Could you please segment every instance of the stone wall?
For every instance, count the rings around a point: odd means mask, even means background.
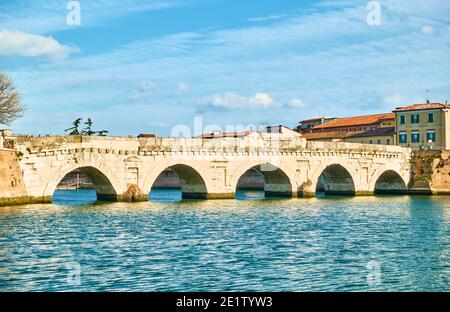
[[[19,162],[15,151],[0,149],[0,206],[14,204],[24,202],[28,202],[26,190],[22,175],[22,171],[20,168]]]
[[[420,193],[441,194],[450,194],[450,150],[436,151],[430,150],[432,151],[418,151],[414,152],[411,162],[412,176],[409,186],[412,192]]]

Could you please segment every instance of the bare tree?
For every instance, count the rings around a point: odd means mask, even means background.
[[[25,109],[21,102],[19,93],[15,88],[11,80],[4,74],[0,73],[0,124],[8,125],[16,119],[22,116]]]

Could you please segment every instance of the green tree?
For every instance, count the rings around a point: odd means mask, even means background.
[[[9,77],[4,74],[0,73],[0,124],[4,124],[7,125],[23,115],[25,108],[22,104],[20,99],[20,95],[13,84]]]
[[[107,132],[108,133],[110,132],[106,130],[103,130],[95,132],[99,135],[97,136],[106,136]]]
[[[83,135],[91,136],[95,134],[96,132],[92,130],[93,122],[89,117],[85,123],[86,127],[83,129],[82,134]]]
[[[69,135],[80,135],[79,127],[81,123],[82,119],[83,118],[78,118],[72,122],[73,127],[63,130],[66,132],[70,131]]]

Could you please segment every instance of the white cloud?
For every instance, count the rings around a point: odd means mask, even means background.
[[[289,100],[289,107],[296,108],[305,108],[309,106],[302,100],[297,98],[296,98]]]
[[[152,83],[148,81],[141,81],[137,86],[138,90],[142,92],[146,92],[151,91],[156,89],[156,86]]]
[[[385,97],[384,99],[385,103],[386,103],[394,107],[398,107],[403,105],[407,105],[408,103],[402,95],[398,94],[393,94],[395,95],[390,95]]]
[[[71,28],[66,22],[66,16],[69,11],[65,9],[69,0],[34,0],[32,1],[5,1],[0,1],[0,29],[13,29],[28,32],[39,33],[41,34],[56,31],[66,30]],[[82,22],[80,27],[87,27],[105,24],[109,21],[129,15],[137,12],[141,12],[165,10],[177,7],[189,5],[188,1],[166,0],[149,0],[145,1],[137,0],[97,0],[95,1],[82,1],[81,6]]]
[[[178,91],[183,92],[188,90],[189,89],[189,85],[187,83],[183,82],[179,82],[177,86]]]
[[[239,94],[231,92],[229,92],[222,95],[220,94],[216,94],[209,98],[203,100],[203,103],[216,107],[224,108],[229,109],[264,109],[272,107],[276,107],[277,105],[273,98],[269,94],[265,93],[257,93],[253,96],[249,97],[243,96]]]
[[[284,17],[286,15],[271,15],[267,16],[261,17],[256,17],[247,19],[247,21],[252,22],[258,22],[270,20],[274,20],[279,19]]]
[[[432,26],[428,25],[424,25],[421,27],[421,31],[423,34],[430,35],[434,33],[434,28]]]
[[[2,30],[0,33],[0,56],[14,56],[35,57],[39,57],[43,56],[48,57],[54,60],[62,60],[67,58],[72,53],[78,51],[78,49],[61,44],[50,36],[44,36],[14,31],[8,31]]]
[[[251,23],[252,27],[224,29],[206,29],[193,33],[179,33],[148,38],[96,54],[87,54],[68,61],[62,67],[57,63],[48,63],[38,67],[29,65],[15,67],[10,73],[23,94],[30,110],[52,112],[56,104],[63,102],[68,111],[77,111],[81,106],[88,111],[130,103],[130,88],[135,89],[139,81],[153,81],[158,87],[157,93],[139,95],[143,105],[160,112],[172,122],[173,111],[177,111],[178,122],[187,123],[197,111],[205,112],[205,116],[220,124],[239,123],[258,124],[262,119],[272,123],[295,125],[300,117],[288,110],[290,100],[299,96],[310,105],[303,109],[301,119],[321,115],[346,116],[390,111],[393,107],[424,101],[424,89],[436,90],[436,98],[449,98],[448,74],[450,70],[450,62],[445,62],[449,54],[450,27],[445,18],[450,16],[450,6],[443,5],[441,0],[430,1],[408,0],[385,0],[383,4],[383,27],[375,29],[367,26],[365,19],[367,11],[364,5],[359,8],[331,9],[304,14],[269,24]],[[249,99],[260,90],[268,92],[278,101],[270,108],[243,113],[237,107],[250,108]],[[90,87],[83,88],[75,93],[61,83],[61,77],[83,78],[89,76]],[[145,127],[149,122],[160,121],[163,115],[148,115],[143,120],[140,113],[126,121],[136,127]],[[177,83],[182,80],[190,83],[193,92],[177,93]],[[433,25],[436,34],[425,39],[420,30],[423,25]],[[17,131],[42,130],[31,122],[20,127]],[[128,134],[128,127],[111,122],[111,127]],[[126,83],[109,83],[111,77],[120,79]],[[234,96],[226,96],[226,90],[233,90]],[[199,101],[209,95],[207,103]],[[403,101],[395,94],[401,94],[405,97]],[[183,116],[178,117],[179,110],[183,110]],[[212,95],[217,93],[214,104]]]

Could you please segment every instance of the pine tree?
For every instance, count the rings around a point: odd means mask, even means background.
[[[79,129],[78,129],[81,123],[82,119],[83,118],[78,118],[72,122],[73,126],[74,127],[69,128],[64,130],[65,132],[70,131],[69,135],[80,135]]]
[[[93,122],[89,117],[85,123],[86,127],[83,129],[82,134],[83,135],[91,136],[95,134],[96,132],[92,130]]]
[[[98,136],[106,136],[106,134],[110,131],[104,130],[100,130],[102,131],[98,131],[96,132]]]

